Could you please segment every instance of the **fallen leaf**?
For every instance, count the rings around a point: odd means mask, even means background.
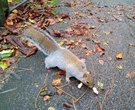
[[[44,96],[48,94],[48,87],[46,86],[44,87],[40,90],[40,91],[39,95],[42,96]]]
[[[109,41],[104,41],[103,45],[108,46],[109,45]]]
[[[57,95],[62,95],[63,93],[63,91],[59,89],[55,92],[59,94]]]
[[[62,105],[68,108],[71,108],[73,106],[71,102],[66,102]]]
[[[90,28],[88,29],[95,29],[97,27],[93,25],[88,27]]]
[[[55,108],[53,107],[49,107],[48,110],[55,110]]]
[[[108,57],[108,60],[111,61],[112,61],[112,57]]]
[[[89,56],[92,52],[90,50],[86,50],[85,53],[86,56]]]
[[[52,83],[53,86],[60,86],[62,79],[60,78],[56,78],[58,79],[54,79]]]
[[[81,48],[88,49],[87,45],[85,43],[84,42],[81,46],[83,47]]]
[[[12,12],[12,13],[17,14],[18,12],[17,8],[16,10],[15,8]]]
[[[56,73],[56,74],[61,75],[65,75],[67,73],[64,71],[59,71],[57,72]]]
[[[8,68],[8,66],[7,62],[3,61],[0,61],[0,68],[2,68],[4,70]]]
[[[0,51],[0,59],[7,58],[11,56],[13,54],[14,50],[8,49],[10,50],[4,50]]]
[[[14,24],[12,20],[11,20],[6,20],[6,24],[9,26],[15,25]]]
[[[60,31],[56,30],[47,29],[49,30],[46,30],[50,33],[49,34],[55,37],[64,37],[62,33]]]
[[[104,89],[104,84],[103,83],[98,81],[97,86],[99,87],[97,88]]]
[[[37,23],[33,20],[32,19],[28,19],[29,22],[33,24]]]
[[[122,65],[118,65],[117,67],[120,71],[121,69],[122,71],[123,67]]]
[[[117,59],[120,60],[118,59],[123,59],[124,55],[123,53],[119,53],[117,54],[116,55],[116,59]]]
[[[49,96],[44,96],[43,99],[43,101],[48,101],[52,98]]]
[[[8,0],[9,3],[12,3],[14,1],[12,0]]]
[[[100,56],[103,56],[105,54],[105,50],[106,49],[102,48],[98,43],[96,47],[95,47],[93,51],[94,53],[99,52]]]
[[[58,44],[61,46],[63,46],[65,43],[65,41],[60,41]]]
[[[99,60],[99,63],[102,65],[104,65],[104,61],[103,60]]]
[[[8,67],[12,64],[16,62],[17,60],[17,59],[13,57],[11,58],[5,58],[2,60],[6,62]]]
[[[36,46],[32,47],[27,51],[26,57],[28,57],[36,53],[38,49],[37,48]]]
[[[22,54],[18,51],[20,50],[15,50],[14,52],[14,56],[18,57],[19,56]]]
[[[126,75],[126,78],[131,79],[135,78],[135,70],[134,70],[130,72]]]
[[[107,31],[109,32],[104,32],[104,34],[108,35],[112,33],[111,31]]]

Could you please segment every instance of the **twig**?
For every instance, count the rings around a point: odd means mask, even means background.
[[[61,88],[56,86],[55,88],[56,88],[60,90],[64,93],[69,96],[75,100],[77,100],[75,97],[70,94],[66,92]]]
[[[98,100],[97,103],[98,101],[99,110],[103,110],[104,102],[104,101],[99,102]]]
[[[75,103],[75,102],[72,98],[72,102],[73,104],[74,110],[77,110]]]
[[[62,88],[71,84],[75,82],[76,81],[73,81],[64,85],[60,86],[60,88]]]
[[[35,108],[39,110],[41,110],[41,108],[38,108],[37,103],[38,103],[38,99],[40,92],[45,84],[47,84],[48,72],[45,77],[45,79],[42,86],[41,86],[39,91],[35,99]]]
[[[88,87],[85,92],[78,98],[74,101],[76,103],[77,102],[87,93],[88,89]]]
[[[9,92],[14,91],[18,88],[12,88],[14,89],[5,90],[7,91],[0,92],[0,94],[3,94]]]
[[[33,72],[31,68],[16,68],[16,71],[20,71],[18,72],[25,71],[29,71]]]

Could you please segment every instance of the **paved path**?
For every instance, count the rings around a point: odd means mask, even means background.
[[[128,48],[128,44],[135,44],[135,21],[130,20],[125,17],[121,16],[117,20],[106,23],[96,24],[94,21],[87,18],[81,19],[87,23],[95,25],[100,28],[99,34],[102,36],[94,39],[99,40],[102,44],[107,41],[109,41],[109,46],[104,46],[105,50],[105,55],[102,59],[106,62],[104,65],[99,64],[98,60],[100,59],[98,55],[93,55],[88,57],[86,61],[87,66],[89,70],[93,71],[91,67],[91,62],[90,57],[93,59],[95,67],[96,74],[95,78],[95,82],[96,82],[102,79],[106,88],[111,84],[112,79],[114,82],[114,88],[110,96],[105,100],[104,105],[104,110],[135,110],[135,80],[130,80],[125,77],[128,72],[135,69],[135,47]],[[53,93],[52,99],[47,102],[43,102],[41,98],[39,98],[39,102],[42,110],[47,110],[47,108],[51,106],[58,110],[73,110],[73,108],[68,109],[68,108],[63,107],[63,103],[70,99],[70,98],[65,95],[58,95],[54,93],[55,90],[51,85],[52,79],[62,77],[63,79],[63,84],[65,84],[65,77],[56,75],[53,73],[58,70],[44,70],[44,55],[40,52],[29,58],[23,59],[22,58],[17,68],[31,68],[34,72],[29,71],[15,72],[20,77],[18,78],[11,76],[8,82],[4,86],[1,91],[15,88],[17,90],[6,93],[0,95],[0,110],[34,110],[35,97],[36,97],[41,85],[43,84],[46,75],[48,72],[48,78],[49,90]],[[99,110],[98,102],[103,101],[105,93],[104,91],[100,91],[98,97],[91,91],[93,90],[88,90],[87,94],[76,104],[77,110]],[[120,4],[122,3],[131,5],[135,5],[135,0],[104,0],[99,4],[106,7],[105,9],[111,10],[111,6],[114,2],[114,4]],[[78,91],[77,86],[78,82],[76,82],[63,89],[74,96],[78,97],[85,91],[87,87],[84,87],[79,90]],[[123,60],[119,61],[115,60],[115,54],[122,52],[125,56]],[[62,29],[68,27],[69,24],[60,24],[55,24],[56,29]],[[73,15],[72,9],[62,7],[62,12],[67,12]],[[97,12],[100,16],[110,18],[101,11],[101,13]],[[85,41],[88,45],[91,50],[92,48],[92,42],[88,41]],[[112,34],[108,35],[103,34],[104,31],[112,31]],[[122,65],[123,69],[120,71],[116,68],[118,65]],[[75,50],[70,50],[76,53],[77,55],[80,51]],[[107,57],[112,57],[112,61],[108,61]],[[84,15],[88,15],[85,12]],[[84,37],[81,38],[84,39]],[[86,9],[81,9],[84,10]]]

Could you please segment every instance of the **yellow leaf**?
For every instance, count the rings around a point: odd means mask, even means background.
[[[121,69],[122,71],[123,67],[122,65],[118,65],[117,67],[120,71]]]
[[[116,59],[123,59],[124,56],[123,53],[120,53],[116,54]]]
[[[8,0],[9,3],[12,3],[14,1],[12,0]]]
[[[106,46],[110,45],[109,44],[109,41],[105,41],[103,44]]]
[[[58,44],[61,46],[63,46],[65,43],[65,41],[60,41]]]
[[[52,83],[53,86],[59,86],[61,83],[62,79],[60,78],[56,78],[58,79],[54,79]]]
[[[12,12],[16,14],[18,13],[18,10],[14,9]]]
[[[104,89],[104,84],[103,83],[98,81],[98,85],[97,83],[98,88],[103,89]]]
[[[58,21],[62,22],[63,20],[64,19],[58,18],[57,19]]]
[[[108,35],[112,33],[111,31],[107,32],[104,32],[104,34]]]

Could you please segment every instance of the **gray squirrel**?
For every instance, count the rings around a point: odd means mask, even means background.
[[[45,59],[45,68],[49,69],[50,68],[57,67],[62,70],[66,71],[66,81],[69,82],[70,82],[70,77],[74,77],[86,85],[91,88],[94,86],[93,78],[91,74],[88,71],[84,62],[83,62],[75,55],[72,52],[65,48],[58,45],[58,43],[53,39],[51,35],[45,31],[42,30],[37,28],[31,27],[27,29],[24,32],[25,37],[27,38],[36,45],[38,49],[42,51],[47,57]]]

